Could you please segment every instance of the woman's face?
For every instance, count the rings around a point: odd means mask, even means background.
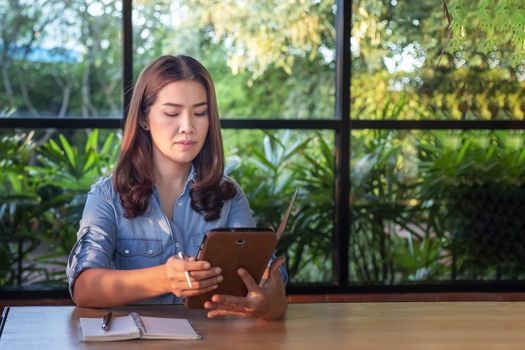
[[[194,81],[177,81],[168,84],[161,89],[147,116],[147,125],[151,134],[153,146],[153,154],[156,165],[160,161],[170,161],[178,165],[189,165],[203,147],[209,129],[208,104],[206,90],[201,83]]]

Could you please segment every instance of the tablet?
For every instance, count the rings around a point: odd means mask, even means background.
[[[276,233],[270,229],[252,228],[233,229],[231,228],[224,228],[222,229],[216,229],[208,232],[202,244],[201,249],[198,255],[198,260],[204,260],[209,261],[212,266],[220,266],[222,270],[223,281],[218,284],[218,288],[207,293],[191,297],[186,300],[186,305],[191,308],[203,308],[206,301],[210,300],[214,294],[222,294],[238,296],[246,296],[248,291],[244,283],[236,271],[241,267],[246,269],[253,278],[259,284],[265,270],[272,256],[272,254],[277,244]]]
[[[219,283],[217,289],[200,295],[190,297],[185,300],[186,305],[191,308],[203,308],[206,301],[210,300],[214,294],[222,294],[238,296],[247,296],[247,288],[237,272],[240,267],[246,269],[258,285],[268,264],[279,240],[283,233],[294,202],[298,192],[297,188],[292,198],[276,232],[268,228],[220,228],[209,231],[202,242],[197,259],[209,261],[212,266],[220,266],[222,270],[223,281]]]

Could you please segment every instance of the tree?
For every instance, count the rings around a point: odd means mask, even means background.
[[[332,1],[303,1],[299,2],[290,0],[254,2],[250,1],[224,1],[200,0],[191,8],[199,12],[201,25],[210,27],[209,35],[214,39],[222,42],[228,49],[228,64],[234,73],[248,69],[253,73],[255,78],[259,76],[270,66],[274,66],[284,69],[288,74],[292,74],[292,68],[296,58],[301,57],[313,59],[321,54],[321,50],[333,50],[335,41],[334,18],[334,9]]]
[[[116,3],[112,1],[79,0],[58,2],[45,0],[30,2],[19,0],[11,0],[0,4],[1,49],[0,64],[2,71],[4,98],[0,104],[17,109],[17,115],[29,114],[34,117],[49,115],[57,117],[64,117],[68,115],[80,115],[87,116],[111,114],[121,116],[120,95],[120,59],[121,55],[119,34],[121,13]]]
[[[46,0],[42,0],[30,3],[20,0],[8,0],[10,1],[0,3],[0,30],[1,44],[0,65],[2,74],[2,78],[6,99],[2,104],[6,104],[11,108],[16,108],[20,104],[16,101],[15,94],[15,90],[12,84],[9,70],[11,63],[15,60],[24,62],[36,43],[41,40],[40,35],[50,23],[55,20],[55,13],[59,13],[64,9],[64,4]],[[24,102],[29,111],[34,115],[38,114],[29,98],[26,86],[23,83],[20,87]],[[48,11],[42,11],[43,7],[48,9]]]
[[[525,91],[523,66],[515,66],[513,52],[506,46],[504,38],[500,38],[501,47],[494,47],[489,53],[479,48],[485,41],[483,31],[478,30],[482,24],[478,21],[469,22],[470,36],[459,45],[447,45],[447,21],[443,13],[442,3],[432,0],[399,2],[395,1],[357,0],[353,2],[352,51],[352,95],[353,117],[364,119],[389,118],[394,115],[399,119],[523,119],[525,110],[523,99]],[[394,109],[403,99],[408,101],[399,113]]]
[[[497,51],[501,54],[507,56],[511,65],[516,67],[525,65],[525,4],[519,0],[461,0],[449,1],[443,0],[444,7],[448,9],[450,14],[451,47],[456,50],[462,51],[473,46],[484,54],[489,54]]]

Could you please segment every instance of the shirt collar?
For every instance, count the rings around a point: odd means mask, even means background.
[[[195,182],[197,179],[197,174],[194,166],[192,162],[189,175],[187,180],[187,184],[189,182]]]

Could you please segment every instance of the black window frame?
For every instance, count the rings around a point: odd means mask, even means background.
[[[333,256],[333,279],[331,283],[293,283],[286,287],[289,294],[332,294],[377,293],[448,292],[490,291],[495,292],[524,290],[525,281],[473,282],[428,283],[389,285],[352,285],[349,281],[349,268],[350,208],[349,201],[351,185],[350,180],[350,152],[351,132],[357,130],[376,130],[380,129],[397,130],[525,130],[525,121],[511,120],[484,121],[426,120],[356,120],[351,118],[351,53],[350,49],[352,6],[352,0],[336,0],[336,78],[335,119],[327,120],[290,120],[232,119],[220,120],[223,129],[261,129],[330,130],[335,133],[335,151],[336,161],[334,190],[334,226],[332,252]],[[125,117],[121,119],[90,118],[0,118],[0,129],[31,128],[77,129],[88,128],[118,129],[123,127]],[[124,108],[123,117],[131,100],[133,77],[132,0],[122,0],[122,97]],[[21,291],[3,290],[0,294],[5,298],[34,298],[34,290]],[[68,291],[39,290],[39,297],[64,297]]]

